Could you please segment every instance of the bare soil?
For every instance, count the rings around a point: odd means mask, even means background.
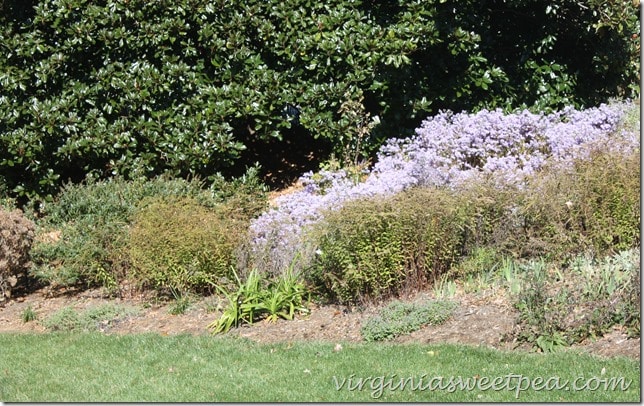
[[[70,306],[79,311],[103,304],[110,303],[133,306],[141,310],[138,315],[99,323],[99,330],[107,334],[153,333],[164,335],[187,334],[209,334],[207,326],[219,316],[217,297],[208,297],[193,301],[185,313],[177,315],[170,314],[174,303],[140,295],[132,295],[128,298],[109,298],[100,290],[90,290],[78,292],[53,291],[46,287],[14,297],[0,306],[0,333],[13,332],[43,333],[47,331],[41,322],[63,307]],[[507,338],[516,327],[517,313],[506,297],[498,292],[482,292],[472,294],[459,291],[451,300],[458,302],[459,306],[452,317],[442,325],[428,326],[409,335],[398,337],[394,342],[403,343],[454,343],[510,350],[529,351],[528,347],[518,345]],[[360,330],[362,321],[378,312],[380,306],[372,305],[357,309],[336,305],[320,306],[313,305],[310,314],[297,316],[293,321],[281,320],[274,323],[259,322],[234,329],[227,334],[262,343],[289,342],[305,340],[333,342],[358,342],[363,341]],[[574,346],[583,351],[601,356],[624,356],[640,360],[640,338],[630,339],[619,327],[595,341]],[[430,300],[434,298],[432,292],[422,292],[400,300]],[[30,307],[37,314],[37,320],[29,322],[23,322],[23,313]]]

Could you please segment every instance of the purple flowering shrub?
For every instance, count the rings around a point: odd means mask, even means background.
[[[571,108],[550,114],[537,114],[525,111],[505,115],[501,110],[485,110],[471,114],[445,111],[424,121],[413,137],[402,139],[391,139],[381,148],[376,162],[364,181],[358,182],[344,171],[305,173],[300,180],[304,187],[297,192],[277,198],[274,207],[255,220],[251,225],[252,244],[251,253],[255,265],[266,272],[275,273],[288,268],[298,256],[303,268],[315,257],[316,242],[307,236],[307,229],[324,219],[324,211],[340,209],[346,202],[379,196],[390,196],[416,186],[456,188],[470,181],[484,177],[495,179],[497,183],[514,185],[520,188],[527,178],[538,173],[545,164],[567,166],[576,159],[584,159],[599,145],[607,149],[618,149],[624,153],[639,148],[639,132],[622,130],[622,121],[629,104],[615,103],[579,111]]]
[[[547,160],[566,161],[587,155],[590,147],[595,143],[627,134],[615,134],[624,113],[622,105],[615,104],[580,111],[570,108],[547,115],[525,111],[506,115],[500,110],[490,111],[484,110],[474,114],[443,112],[424,121],[416,131],[416,136],[409,139],[391,139],[381,150],[378,162],[372,172],[375,176],[392,171],[403,171],[412,176],[415,185],[428,186],[455,185],[482,174],[494,174],[506,182],[519,183],[527,176],[539,170]]]

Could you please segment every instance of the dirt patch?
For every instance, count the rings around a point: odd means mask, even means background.
[[[170,313],[174,303],[143,296],[120,299],[108,298],[99,290],[54,294],[46,288],[21,296],[15,297],[0,307],[0,332],[46,332],[41,322],[63,307],[70,306],[79,311],[103,304],[109,303],[137,307],[140,313],[120,320],[99,322],[99,329],[108,334],[157,333],[163,335],[186,334],[208,334],[207,325],[216,319],[218,301],[215,297],[203,298],[193,303],[184,314],[174,315]],[[409,335],[398,337],[396,343],[453,343],[491,347],[500,349],[529,350],[525,347],[503,339],[516,327],[517,312],[504,296],[493,293],[465,294],[461,292],[451,299],[459,304],[454,314],[446,323],[436,326],[428,326]],[[310,314],[297,316],[293,321],[280,320],[274,323],[259,322],[232,330],[228,334],[262,343],[304,341],[357,342],[363,341],[360,330],[362,321],[378,312],[379,305],[358,309],[335,305],[312,307]],[[616,328],[599,340],[573,346],[583,351],[602,356],[624,356],[640,360],[640,339],[629,339],[623,330]],[[433,293],[423,292],[403,300],[433,300]],[[29,307],[37,314],[37,321],[23,322],[23,314]]]

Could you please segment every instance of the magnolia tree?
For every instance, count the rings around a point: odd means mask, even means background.
[[[281,139],[287,130],[295,131],[298,136],[328,140],[337,156],[352,162],[376,152],[386,137],[410,135],[424,117],[444,109],[472,111],[523,106],[545,111],[571,106],[597,105],[611,96],[628,96],[638,92],[639,7],[629,2],[595,2],[523,0],[510,2],[461,0],[407,1],[336,0],[321,2],[306,0],[172,0],[2,0],[0,18],[0,179],[10,194],[38,200],[55,194],[62,182],[82,180],[86,175],[105,178],[118,175],[131,178],[169,172],[178,176],[209,176],[244,163],[242,157],[247,144]]]

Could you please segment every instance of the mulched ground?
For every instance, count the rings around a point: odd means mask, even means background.
[[[173,303],[163,302],[150,297],[136,296],[125,299],[111,299],[104,296],[100,290],[91,290],[80,292],[54,292],[46,287],[33,292],[15,297],[0,306],[0,332],[32,332],[39,333],[47,331],[40,322],[56,311],[66,306],[71,306],[80,311],[100,304],[113,303],[135,306],[141,309],[141,314],[120,320],[100,323],[100,330],[107,334],[154,333],[163,335],[186,334],[209,334],[206,326],[218,317],[216,298],[205,298],[195,303],[182,315],[169,314]],[[396,343],[455,343],[529,352],[529,348],[506,339],[516,326],[517,313],[506,298],[497,292],[483,292],[475,295],[460,292],[452,299],[460,304],[453,315],[444,325],[428,326],[409,335],[398,337]],[[360,309],[332,305],[328,306],[314,306],[309,314],[297,316],[293,321],[280,320],[275,323],[259,322],[232,330],[227,334],[262,343],[289,342],[304,340],[324,341],[337,343],[362,341],[360,330],[361,324],[364,319],[377,313],[379,306],[370,306]],[[624,331],[617,328],[597,341],[576,345],[576,349],[602,356],[624,356],[640,360],[640,339],[628,339]],[[22,321],[23,312],[30,306],[36,312],[38,320],[26,323]],[[422,292],[402,300],[431,300],[433,293]]]

